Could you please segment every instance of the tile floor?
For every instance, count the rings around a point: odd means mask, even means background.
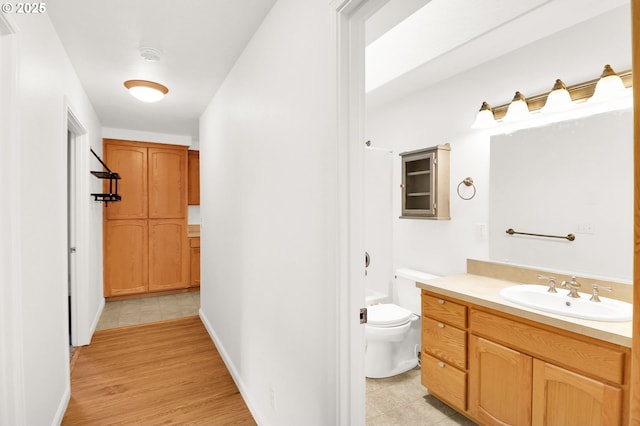
[[[100,330],[138,324],[183,317],[197,315],[200,305],[200,291],[191,292],[160,296],[132,299],[110,302],[106,303],[99,321],[96,330]]]
[[[452,426],[457,425],[472,426],[476,424],[427,393],[429,392],[420,384],[420,368],[418,367],[407,372],[397,376],[381,379],[366,379],[366,426]]]

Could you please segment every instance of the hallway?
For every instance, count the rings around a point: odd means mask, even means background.
[[[91,345],[79,348],[72,364],[71,383],[72,395],[62,425],[166,424],[251,425],[255,423],[234,382],[199,318],[192,316],[176,319],[97,331]]]

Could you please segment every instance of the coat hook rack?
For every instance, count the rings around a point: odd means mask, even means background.
[[[109,202],[114,202],[121,201],[121,197],[118,193],[118,182],[121,178],[118,173],[111,171],[109,168],[95,152],[90,148],[91,152],[106,170],[107,171],[90,171],[93,175],[100,179],[109,179],[109,193],[92,193],[91,196],[94,196],[94,201],[100,201],[105,203],[107,207]]]

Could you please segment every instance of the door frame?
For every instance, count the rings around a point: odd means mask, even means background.
[[[630,381],[630,404],[629,414],[630,424],[640,424],[640,319],[640,271],[640,150],[640,40],[640,4],[640,0],[631,0],[632,53],[633,85],[633,92],[634,114],[634,222],[633,299],[633,324]]]
[[[364,21],[388,0],[332,0],[334,44],[336,48],[337,125],[336,168],[337,179],[333,184],[337,195],[335,216],[337,229],[336,244],[336,281],[335,294],[337,322],[337,367],[336,371],[337,389],[336,395],[337,413],[336,425],[364,425],[364,330],[356,320],[357,307],[364,299],[362,260],[364,249],[361,221],[363,204],[363,154],[357,149],[363,147],[364,135],[365,92],[364,87]],[[640,318],[640,166],[640,90],[634,90],[634,228],[634,269],[633,290],[634,318]],[[633,343],[631,361],[629,418],[631,423],[640,423],[640,321],[633,321]],[[640,0],[631,0],[632,40],[640,40]],[[634,42],[632,48],[632,69],[640,70],[640,42]],[[633,73],[633,87],[640,87],[640,71]]]
[[[87,201],[89,192],[89,142],[86,128],[81,122],[67,98],[65,98],[65,124],[64,128],[65,134],[64,140],[67,141],[67,131],[73,134],[73,154],[74,164],[67,164],[67,170],[74,167],[74,205],[67,208],[72,208],[75,219],[75,270],[67,272],[74,277],[70,287],[71,299],[70,311],[71,317],[71,345],[76,346],[82,346],[90,343],[92,331],[92,322],[88,310],[90,296],[88,292],[89,284],[89,205]]]
[[[336,425],[365,425],[364,328],[359,321],[359,309],[364,306],[364,227],[363,223],[364,201],[365,47],[365,21],[389,0],[331,0],[331,7],[333,12],[332,29],[336,51],[335,61],[337,96],[337,142],[335,146],[335,179],[332,183],[336,210],[331,213],[337,229],[335,258],[333,262],[336,273],[335,285],[336,317],[336,369]]]

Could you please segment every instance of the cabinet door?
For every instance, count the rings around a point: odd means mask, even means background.
[[[186,148],[148,148],[149,166],[149,218],[186,218],[187,196],[187,152]]]
[[[531,357],[484,339],[474,336],[470,336],[469,343],[470,353],[469,364],[469,410],[472,415],[487,425],[531,425],[532,359]]]
[[[104,269],[104,293],[106,297],[148,292],[148,229],[146,220],[118,220],[105,222]]]
[[[104,158],[105,162],[112,171],[118,173],[121,178],[118,182],[118,191],[122,198],[120,202],[110,203],[104,208],[106,219],[137,219],[146,218],[148,213],[147,206],[148,185],[147,178],[147,148],[124,144],[112,143],[105,139],[105,149]],[[104,181],[105,191],[108,191],[108,181]]]
[[[539,360],[534,360],[533,377],[533,424],[555,426],[555,425],[610,426],[621,424],[622,397],[622,390]]]
[[[184,288],[188,287],[188,255],[186,221],[182,219],[155,219],[148,221],[149,225],[149,291],[155,291]]]
[[[200,286],[200,247],[190,247],[190,286],[195,287]]]
[[[200,205],[200,176],[199,155],[199,151],[195,151],[189,150],[188,153],[188,205]]]
[[[434,165],[435,151],[432,150],[427,152],[403,156],[402,161],[402,192],[403,196],[402,215],[407,217],[416,216],[433,216],[435,213],[434,201],[435,189],[435,169]]]

